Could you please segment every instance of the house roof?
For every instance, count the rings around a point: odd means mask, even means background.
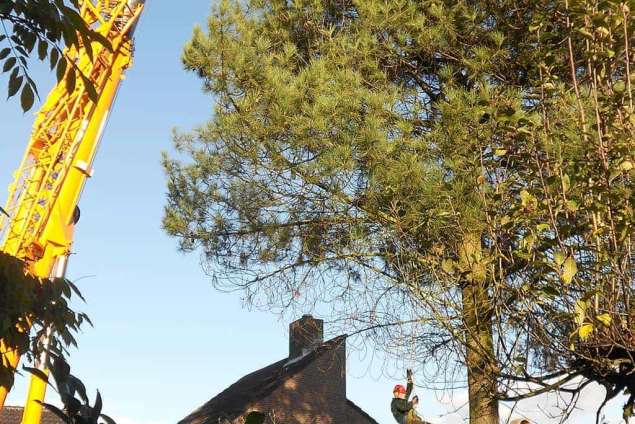
[[[23,409],[22,407],[10,406],[5,406],[0,412],[0,423],[5,424],[20,424],[22,419]],[[49,411],[44,408],[42,415],[41,424],[65,424],[62,420]]]
[[[351,400],[347,399],[347,404],[355,410],[362,415],[371,423],[380,424],[361,408],[353,402]]]
[[[220,393],[177,424],[215,424],[224,419],[231,421],[243,414],[250,404],[269,395],[291,377],[298,373],[317,358],[332,350],[344,342],[347,336],[343,335],[325,342],[306,354],[297,358],[286,358],[245,376]],[[350,405],[365,414],[361,409],[349,401]]]

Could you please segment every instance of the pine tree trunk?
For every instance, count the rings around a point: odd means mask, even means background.
[[[486,288],[481,284],[468,282],[463,289],[463,304],[464,324],[466,328],[466,361],[468,377],[469,407],[469,424],[499,424],[498,403],[496,397],[497,387],[491,360],[494,354],[493,349],[491,319],[489,312],[489,298]]]
[[[487,270],[482,254],[480,235],[472,233],[467,235],[459,249],[460,265],[467,277],[462,286],[462,297],[463,319],[465,330],[466,354],[466,363],[468,378],[469,408],[470,424],[499,424],[496,376],[493,364],[495,357],[494,353],[490,298],[489,300]]]

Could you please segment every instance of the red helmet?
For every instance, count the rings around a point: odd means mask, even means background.
[[[393,393],[406,394],[406,389],[403,385],[399,384],[398,384],[394,386]]]

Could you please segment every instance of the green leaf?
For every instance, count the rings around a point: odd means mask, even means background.
[[[97,92],[91,80],[86,77],[85,75],[81,74],[80,74],[85,89],[91,101],[92,101],[96,103],[97,102],[99,97]]]
[[[563,270],[561,278],[565,284],[570,284],[573,278],[577,272],[577,265],[574,259],[570,255],[565,261],[563,265]]]
[[[570,179],[570,177],[566,174],[565,174],[562,179],[562,188],[564,193],[568,192],[569,189],[571,184]]]
[[[40,39],[38,43],[38,58],[42,61],[46,58],[48,51],[48,44],[42,39]]]
[[[14,46],[15,50],[19,52],[20,54],[24,56],[28,56],[29,54],[22,46],[18,45]]]
[[[0,60],[4,59],[8,56],[11,51],[11,50],[8,46],[0,51]]]
[[[611,314],[605,313],[597,316],[596,315],[596,319],[606,326],[608,327],[610,324],[612,320]]]
[[[34,48],[35,44],[37,40],[37,35],[33,32],[25,32],[23,38],[24,43],[23,44],[26,49],[30,54]]]
[[[91,30],[89,32],[91,39],[97,42],[103,46],[108,50],[113,51],[112,45],[111,44],[109,40],[105,36],[98,32]]]
[[[18,92],[22,85],[23,80],[23,76],[19,76],[18,73],[19,68],[14,68],[14,70],[11,74],[9,79],[8,88],[8,98],[12,97]]]
[[[86,393],[86,389],[84,383],[78,378],[70,374],[69,379],[69,383],[71,383],[74,390],[73,391],[77,392],[80,397],[84,402],[88,402],[88,398]]]
[[[86,302],[86,301],[81,292],[74,283],[70,281],[66,281],[66,282],[70,287],[75,294],[84,302]]]
[[[568,211],[573,212],[577,211],[578,209],[578,205],[576,201],[572,200],[567,200],[565,203],[565,207]]]
[[[81,402],[77,399],[74,397],[66,397],[65,406],[64,410],[68,415],[72,417],[77,415],[77,413],[81,410],[82,406]]]
[[[527,190],[522,190],[520,193],[521,202],[522,206],[526,207],[527,206],[531,203],[534,198]]]
[[[601,37],[605,37],[609,35],[610,33],[610,32],[606,27],[600,26],[595,29],[595,32],[601,36]]]
[[[58,83],[62,81],[66,72],[67,64],[67,60],[63,57],[57,62],[56,76]]]
[[[558,295],[559,293],[557,289],[553,287],[549,286],[546,286],[541,289],[541,290],[545,295],[554,297]]]
[[[103,405],[101,395],[99,391],[97,391],[95,403],[93,407],[92,416],[95,420],[96,421],[100,415],[101,413],[102,407]]]
[[[75,10],[71,8],[66,6],[61,3],[60,8],[66,18],[71,21],[75,28],[74,29],[81,34],[86,34],[90,32],[90,29],[86,26],[84,21],[80,14]]]
[[[531,135],[534,133],[529,128],[525,126],[520,126],[522,127],[518,127],[516,130],[518,133],[527,135]]]
[[[454,261],[450,259],[444,259],[442,262],[441,266],[443,271],[449,274],[451,274],[454,270]]]
[[[90,317],[84,313],[80,313],[79,316],[89,323],[90,326],[91,324],[91,327],[94,327],[94,325],[90,319]]]
[[[49,58],[50,64],[50,68],[52,71],[54,67],[55,68],[58,62],[59,58],[59,51],[57,48],[53,48],[50,53]]]
[[[91,61],[93,61],[94,57],[93,54],[93,50],[91,41],[87,33],[83,32],[78,33],[80,34],[85,51]]]
[[[63,358],[59,357],[53,361],[53,365],[51,371],[54,377],[56,382],[65,381],[67,380],[70,374],[70,367],[66,361]]]
[[[106,423],[107,424],[116,424],[116,423],[112,418],[107,415],[102,413],[101,415],[100,413],[100,418],[104,420]]]
[[[580,326],[583,324],[586,318],[586,312],[587,304],[586,302],[582,300],[578,300],[575,305],[575,322]]]
[[[67,72],[65,82],[66,80],[66,88],[68,93],[72,93],[75,90],[76,86],[76,75],[75,70],[72,66]]]
[[[585,37],[592,40],[593,36],[590,32],[583,28],[578,28],[577,31]]]
[[[43,371],[37,368],[23,366],[23,369],[29,373],[35,376],[44,382],[48,382],[48,375]]]
[[[46,403],[42,405],[48,410],[58,417],[64,422],[68,422],[69,417],[61,410],[55,406],[50,404]]]
[[[25,74],[28,84],[30,84],[37,98],[39,99],[39,95],[38,91],[37,86],[31,77],[27,74]]]
[[[622,162],[619,167],[621,171],[629,171],[633,169],[634,167],[633,162],[629,160],[626,160]]]
[[[3,68],[3,72],[5,72],[5,73],[12,69],[16,64],[17,60],[15,57],[11,57],[5,61]]]
[[[621,94],[621,93],[625,92],[626,88],[624,81],[620,80],[613,84],[613,90],[617,93]]]
[[[67,26],[62,28],[62,33],[64,41],[67,47],[68,46],[78,46],[79,41],[78,40],[77,35],[76,28],[71,28]]]
[[[536,231],[539,233],[546,231],[547,231],[551,228],[550,224],[546,223],[541,223],[537,225],[536,226]]]
[[[593,325],[589,323],[584,323],[579,329],[579,336],[582,341],[583,341],[587,340],[592,333],[594,329]]]
[[[21,106],[24,112],[30,110],[33,105],[34,101],[34,93],[31,87],[31,85],[27,84],[25,84],[22,90],[21,97]]]
[[[566,256],[564,252],[560,251],[556,251],[555,253],[554,251],[554,262],[559,266],[561,266],[564,262],[566,260]]]

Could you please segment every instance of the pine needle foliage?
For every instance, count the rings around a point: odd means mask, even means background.
[[[471,424],[498,422],[497,400],[517,400],[555,389],[572,396],[562,412],[566,419],[583,387],[595,380],[607,387],[607,400],[624,391],[635,394],[633,318],[633,157],[635,116],[632,101],[633,31],[632,2],[576,0],[565,1],[352,1],[223,1],[213,10],[205,32],[198,27],[182,53],[185,67],[200,76],[204,90],[214,95],[215,109],[211,121],[189,133],[174,135],[179,158],[163,157],[169,188],[163,225],[185,251],[201,250],[205,265],[220,289],[244,289],[249,302],[269,308],[307,308],[329,305],[332,319],[375,340],[380,348],[399,357],[412,353],[431,383],[451,388],[468,377]],[[631,396],[624,411],[627,417],[635,399]]]

